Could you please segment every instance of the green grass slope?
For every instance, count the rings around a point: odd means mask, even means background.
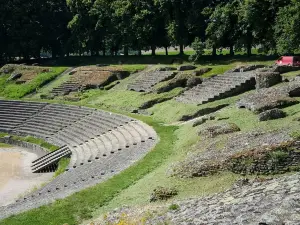
[[[244,94],[216,101],[199,106],[192,104],[183,104],[173,100],[166,101],[158,104],[148,110],[153,116],[141,116],[127,113],[133,108],[137,108],[147,101],[159,98],[176,96],[183,88],[177,88],[169,92],[158,94],[152,93],[146,94],[126,90],[126,85],[135,79],[139,74],[133,74],[111,90],[91,90],[81,94],[81,100],[77,102],[69,102],[56,99],[49,101],[88,106],[125,114],[141,120],[152,126],[160,136],[160,142],[141,160],[123,172],[104,182],[51,204],[0,221],[0,225],[21,224],[62,224],[66,223],[70,225],[77,224],[85,220],[97,217],[110,210],[124,205],[135,206],[148,205],[151,191],[157,186],[174,187],[179,191],[175,199],[184,199],[188,197],[203,196],[222,191],[230,186],[242,176],[227,172],[223,172],[212,176],[189,179],[180,179],[168,176],[168,170],[171,165],[186,158],[192,152],[201,152],[205,146],[198,146],[202,139],[197,134],[199,127],[192,127],[192,123],[186,123],[179,125],[178,120],[184,115],[190,115],[207,108],[213,108],[225,104],[230,105],[216,113],[216,118],[225,118],[225,121],[236,123],[243,132],[253,131],[257,129],[266,130],[283,129],[287,128],[292,132],[297,131],[299,124],[293,120],[300,117],[300,104],[291,106],[284,109],[288,116],[282,119],[263,122],[259,122],[256,115],[245,109],[238,109],[235,105],[236,101]],[[217,65],[216,64],[198,65],[198,68],[212,66],[213,70],[205,76],[221,73],[245,62],[235,62]],[[256,61],[255,64],[272,64],[272,61]],[[29,100],[41,101],[36,95]],[[58,81],[63,81],[64,77],[59,77]],[[216,121],[209,121],[206,123],[213,123]],[[64,164],[68,162],[60,162]],[[253,62],[246,63],[253,64]]]
[[[39,88],[51,81],[53,80],[67,68],[64,67],[53,67],[51,72],[47,72],[37,75],[34,79],[29,82],[28,82],[21,84],[16,84],[16,82],[15,81],[11,81],[7,82],[7,80],[10,76],[11,75],[1,74],[0,77],[0,96],[8,98],[21,98],[28,94],[29,94],[35,91]]]

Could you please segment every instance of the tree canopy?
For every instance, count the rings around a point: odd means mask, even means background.
[[[237,49],[245,48],[250,56],[252,47],[258,47],[265,52],[276,52],[280,54],[293,54],[299,49],[300,43],[300,2],[296,0],[150,0],[50,0],[46,1],[30,0],[1,0],[0,13],[0,62],[20,58],[28,59],[41,57],[41,53],[49,53],[54,57],[63,57],[72,54],[107,55],[105,54],[115,55],[121,52],[126,56],[132,51],[140,55],[142,50],[152,50],[152,55],[155,55],[155,49],[160,46],[166,49],[170,46],[179,46],[180,54],[184,54],[184,47],[196,43],[200,46],[213,49],[214,55],[216,48],[229,48],[232,56]]]

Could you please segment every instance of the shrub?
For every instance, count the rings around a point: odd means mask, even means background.
[[[174,211],[179,209],[181,207],[177,204],[172,204],[169,206],[169,210],[173,210]]]
[[[201,42],[201,40],[197,37],[191,45],[194,50],[194,54],[192,54],[189,58],[189,60],[195,62],[199,60],[201,56],[205,53],[205,43]]]
[[[168,188],[162,187],[158,186],[160,187],[155,188],[152,193],[150,198],[150,202],[152,202],[160,200],[166,200],[172,197],[177,195],[178,194],[177,190],[173,188]]]

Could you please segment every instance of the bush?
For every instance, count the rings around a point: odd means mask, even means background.
[[[201,40],[197,37],[191,45],[194,50],[194,54],[192,54],[189,58],[190,61],[197,62],[200,58],[205,52],[205,43],[201,42]]]
[[[174,211],[179,209],[181,207],[177,204],[172,204],[169,206],[169,210],[173,210]]]
[[[158,187],[154,189],[152,195],[151,193],[150,202],[154,202],[160,200],[166,200],[172,197],[177,195],[178,194],[177,190],[173,188]]]

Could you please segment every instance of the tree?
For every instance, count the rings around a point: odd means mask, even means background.
[[[239,33],[238,26],[238,15],[237,8],[238,10],[238,5],[237,1],[233,1],[224,5],[220,3],[215,9],[211,15],[208,21],[208,25],[206,31],[207,38],[207,42],[212,46],[219,47],[230,47],[230,55],[234,55],[233,47],[237,40],[238,34]]]
[[[71,19],[71,15],[65,0],[52,0],[50,1],[46,1],[44,6],[41,10],[40,22],[42,35],[41,40],[41,44],[45,50],[51,50],[53,59],[58,55],[64,56],[65,52],[71,51],[67,47],[68,40],[70,36],[70,32],[67,28],[68,23]]]
[[[240,4],[239,17],[239,24],[241,35],[239,41],[240,44],[246,46],[248,55],[251,56],[251,48],[255,45],[261,44],[266,50],[275,49],[274,29],[273,29],[277,13],[280,7],[287,6],[290,2],[290,0],[245,0]]]
[[[188,44],[189,37],[189,33],[187,25],[187,19],[190,7],[191,0],[157,0],[157,4],[159,5],[161,11],[167,20],[167,24],[166,25],[168,36],[170,40],[172,45],[179,45],[180,47],[180,55],[184,55],[184,45]]]
[[[299,31],[300,23],[300,2],[296,0],[293,0],[291,4],[284,7],[279,10],[276,20],[275,28],[276,46],[278,53],[283,54],[290,53],[294,53],[295,50],[299,49],[300,45],[300,29]]]

